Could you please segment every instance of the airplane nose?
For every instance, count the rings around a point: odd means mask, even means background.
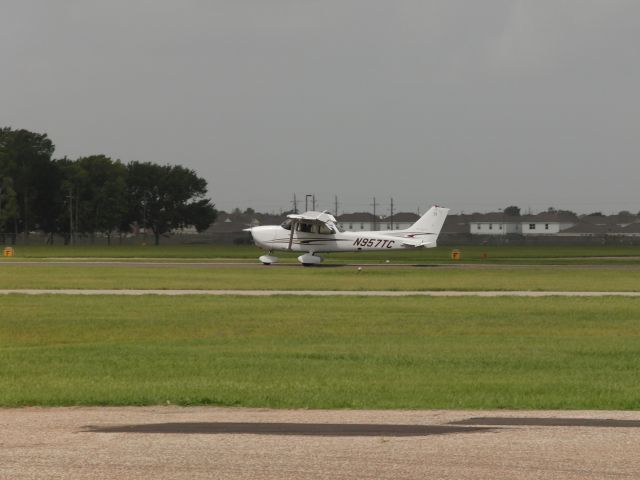
[[[254,227],[246,230],[250,231],[256,244],[267,247],[266,243],[274,239],[275,232],[274,229],[267,226]]]

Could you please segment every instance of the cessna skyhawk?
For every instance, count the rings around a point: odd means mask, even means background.
[[[278,262],[278,258],[272,255],[272,251],[285,251],[304,252],[297,260],[304,265],[316,265],[324,260],[316,253],[333,252],[383,251],[411,248],[436,248],[436,241],[449,210],[449,209],[437,206],[432,207],[408,229],[387,231],[340,231],[335,218],[330,213],[310,211],[300,214],[289,214],[281,225],[261,226],[245,229],[251,232],[255,244],[265,250],[266,254],[259,257],[260,261],[266,265]]]

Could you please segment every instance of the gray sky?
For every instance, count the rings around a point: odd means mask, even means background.
[[[438,0],[207,0],[40,0],[0,1],[0,125],[48,133],[56,145],[56,156],[76,157],[101,153],[120,159],[182,164],[194,169],[208,181],[210,193],[218,208],[247,207],[268,211],[290,208],[292,194],[316,193],[319,208],[333,209],[333,196],[338,194],[341,212],[367,209],[375,194],[384,214],[393,195],[398,210],[414,210],[436,203],[467,212],[495,209],[512,204],[535,211],[551,206],[574,209],[578,212],[640,210],[640,2],[636,0]]]

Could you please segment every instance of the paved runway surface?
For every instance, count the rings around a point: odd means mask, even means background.
[[[73,479],[142,478],[167,479],[399,479],[592,479],[640,479],[640,412],[572,411],[348,411],[239,409],[199,407],[168,407],[51,408],[0,409],[0,479],[67,478]]]
[[[179,268],[202,269],[231,268],[252,269],[305,268],[297,262],[291,262],[279,263],[267,266],[252,260],[229,260],[199,261],[186,259],[182,261],[162,260],[128,260],[106,259],[100,260],[82,259],[21,260],[7,260],[0,257],[0,267],[25,266],[66,266],[89,267],[132,267],[155,268]],[[552,264],[547,263],[535,264],[502,263],[498,264],[486,263],[391,263],[359,263],[339,264],[325,263],[311,267],[313,269],[319,269],[332,268],[345,269],[361,267],[368,269],[403,269],[426,268],[451,269],[533,269],[575,269],[579,270],[602,269],[614,269],[635,270],[640,269],[640,264],[625,264],[625,259],[618,258],[621,263],[597,264]]]
[[[197,295],[226,296],[274,296],[278,295],[295,296],[316,296],[320,297],[329,296],[355,297],[357,296],[388,297],[422,296],[433,297],[546,297],[552,296],[558,297],[603,297],[607,296],[628,297],[640,297],[640,292],[621,292],[549,291],[359,291],[307,290],[169,290],[147,289],[143,290],[127,289],[112,289],[106,290],[84,289],[0,289],[0,294],[51,295],[111,295],[132,296],[149,295],[172,296]]]

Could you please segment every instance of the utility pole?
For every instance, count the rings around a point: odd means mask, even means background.
[[[335,206],[334,213],[337,218],[338,214],[338,197],[336,194],[334,199],[335,201]]]
[[[312,197],[312,206],[313,204],[312,210],[315,211],[316,211],[316,201],[315,194],[313,194]]]
[[[79,194],[75,196],[75,214],[74,229],[75,227],[74,236],[74,244],[75,246],[75,241],[77,238],[77,231],[80,224],[79,223],[79,199],[80,201]]]
[[[296,194],[294,192],[293,196],[293,200],[292,202],[293,206],[294,214],[297,214],[298,213],[297,202]]]
[[[391,230],[395,229],[394,228],[394,222],[393,218],[394,212],[394,205],[393,198],[391,198],[390,201],[390,216]]]
[[[376,199],[377,198],[373,197],[373,203],[371,204],[373,208],[373,230],[376,231],[377,229],[377,223],[376,208],[378,204],[377,205]]]
[[[74,245],[75,244],[73,232],[73,201],[72,188],[69,188],[69,193],[67,197],[69,201],[69,235],[70,233],[69,240],[72,245]]]
[[[305,197],[305,211],[308,211],[308,201],[309,197],[313,197],[314,196],[310,194],[306,194]],[[315,203],[315,201],[312,202]]]

